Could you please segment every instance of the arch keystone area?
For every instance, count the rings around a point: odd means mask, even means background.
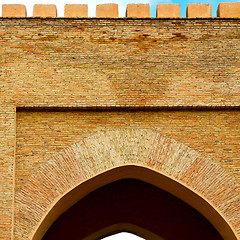
[[[239,185],[232,176],[225,171],[216,163],[194,150],[172,139],[162,135],[157,130],[149,129],[134,129],[130,128],[104,131],[99,132],[72,145],[54,156],[40,167],[28,180],[25,184],[16,194],[14,239],[40,239],[57,218],[70,207],[89,193],[107,184],[120,179],[131,178],[142,180],[171,193],[196,209],[207,218],[223,237],[230,240],[239,239],[240,233],[240,202]]]

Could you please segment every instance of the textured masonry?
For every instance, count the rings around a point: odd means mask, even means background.
[[[0,208],[0,233],[1,239],[11,239],[12,229],[13,231],[13,225],[14,187],[15,181],[14,183],[15,173],[15,137],[16,131],[15,127],[16,123],[15,124],[16,109],[13,103],[7,101],[3,99],[0,99],[0,107],[1,105],[0,112],[0,170],[1,168],[0,175]]]
[[[1,59],[5,59],[1,64],[2,91],[15,100],[17,106],[26,107],[36,106],[81,107],[147,107],[204,107],[239,106],[239,80],[240,76],[239,67],[239,36],[239,19],[147,19],[101,19],[95,18],[75,19],[60,19],[56,18],[42,19],[21,18],[16,20],[9,18],[2,18],[0,27],[2,34],[0,39],[2,48]],[[15,85],[16,80],[21,84]]]
[[[39,165],[45,163],[55,152],[67,147],[77,141],[81,137],[87,136],[103,129],[122,128],[130,127],[133,128],[157,128],[162,134],[181,142],[186,145],[202,153],[207,153],[208,156],[239,180],[240,163],[239,148],[240,122],[240,112],[236,110],[234,111],[207,111],[198,111],[193,109],[186,111],[177,110],[175,111],[112,111],[110,109],[107,111],[83,111],[65,112],[43,111],[39,112],[29,111],[18,111],[16,120],[17,130],[16,166],[15,189],[19,189]]]

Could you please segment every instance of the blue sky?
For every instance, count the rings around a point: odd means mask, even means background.
[[[157,3],[180,3],[181,11],[181,17],[185,17],[186,15],[186,8],[188,3],[211,3],[212,5],[212,13],[214,18],[216,15],[217,7],[220,1],[221,2],[239,2],[240,0],[184,0],[30,0],[32,1],[26,0],[1,0],[1,4],[0,5],[5,4],[9,4],[13,3],[18,4],[22,4],[26,5],[28,14],[28,16],[32,16],[32,11],[34,3],[35,4],[56,4],[58,8],[58,15],[59,17],[63,17],[64,13],[64,5],[67,4],[88,4],[89,6],[89,16],[94,18],[95,14],[95,7],[97,4],[106,3],[115,3],[119,4],[119,15],[120,17],[124,17],[127,4],[130,3],[150,3],[151,17],[155,17],[156,15],[156,9]],[[0,17],[1,15],[1,9],[0,7]]]

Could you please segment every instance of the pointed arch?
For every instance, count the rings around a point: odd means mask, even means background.
[[[239,216],[240,202],[239,185],[232,176],[225,171],[217,164],[196,151],[174,140],[162,135],[159,131],[148,129],[119,129],[115,130],[103,131],[83,139],[57,154],[44,164],[30,177],[26,183],[16,195],[16,210],[15,239],[39,239],[60,215],[80,199],[92,191],[104,185],[120,179],[133,178],[147,182],[169,192],[187,203],[196,209],[207,218],[225,239],[238,239],[240,232],[240,223]]]
[[[127,232],[134,234],[142,238],[147,239],[160,240],[164,240],[163,238],[145,229],[134,224],[124,223],[120,223],[122,224],[117,224],[111,225],[105,228],[99,230],[99,231],[92,234],[84,238],[83,240],[87,240],[98,239],[100,235],[101,237],[104,236],[106,237],[109,236],[114,233]]]

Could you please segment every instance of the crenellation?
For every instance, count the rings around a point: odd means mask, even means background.
[[[26,9],[25,5],[19,4],[3,4],[2,7],[2,17],[26,17],[27,15]]]
[[[86,4],[66,4],[64,10],[64,17],[71,18],[77,18],[88,17],[88,5]]]
[[[217,17],[224,18],[236,17],[240,17],[240,2],[223,2],[218,5],[217,13]]]
[[[35,4],[33,8],[33,17],[57,17],[57,10],[56,5],[51,4],[47,5],[43,4]]]
[[[126,13],[126,17],[137,18],[150,18],[150,5],[148,4],[128,4],[127,6]]]
[[[191,3],[187,5],[186,14],[186,18],[212,18],[212,4],[202,3]],[[217,11],[217,17],[224,18],[240,18],[240,2],[223,2],[219,3]],[[158,3],[156,11],[156,18],[180,18],[180,4],[168,4]],[[131,18],[150,18],[150,8],[149,4],[128,4],[126,10],[126,17]],[[88,17],[88,4],[66,4],[64,11],[64,17],[69,18],[84,18]],[[119,18],[118,8],[118,4],[112,3],[108,3],[106,4],[100,4],[96,6],[96,18]],[[11,18],[18,17],[26,17],[27,15],[26,6],[19,4],[2,4],[2,17],[7,17]],[[38,17],[57,18],[57,9],[56,5],[50,4],[51,5],[41,4],[35,4],[33,8],[33,17]]]
[[[112,4],[100,4],[96,6],[96,17],[99,18],[118,18],[118,4],[110,3]]]
[[[186,10],[186,17],[193,18],[211,18],[212,16],[212,6],[211,4],[197,3],[189,3]]]
[[[156,17],[159,18],[180,18],[180,4],[157,4]]]

